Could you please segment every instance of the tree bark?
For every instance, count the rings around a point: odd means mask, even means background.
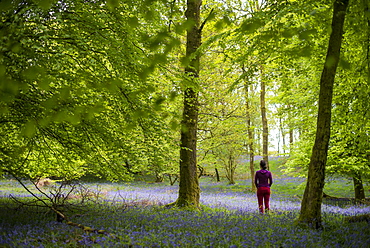
[[[289,132],[289,150],[291,154],[293,146],[294,140],[294,136],[293,129],[290,129]]]
[[[251,178],[252,179],[251,183],[252,191],[256,191],[256,187],[253,180],[255,172],[254,165],[254,137],[252,123],[251,118],[252,120],[252,113],[249,98],[249,86],[247,82],[245,85],[246,110],[246,118],[247,126],[248,138],[249,160],[249,166]]]
[[[336,71],[339,60],[342,38],[344,21],[349,0],[336,0],[334,3],[334,8],[332,20],[332,32],[329,39],[329,43],[325,63],[321,77],[320,82],[319,105],[317,123],[317,128],[315,142],[313,148],[309,166],[307,183],[305,189],[300,211],[299,222],[315,228],[321,228],[321,208],[323,191],[325,176],[325,169],[327,158],[327,154],[330,137],[330,133],[331,111],[333,88]]]
[[[226,174],[227,178],[229,181],[229,185],[234,185],[235,183],[235,171],[236,167],[235,158],[234,159],[233,155],[229,154],[227,161],[225,161],[227,165],[225,166],[226,168]]]
[[[217,168],[215,168],[216,178],[217,182],[220,182],[220,176]]]
[[[365,200],[365,193],[362,181],[361,174],[358,172],[357,171],[353,177],[354,188],[355,194],[355,201],[358,202],[362,202],[360,201]]]
[[[282,135],[279,135],[278,144],[278,154],[280,154],[280,147],[281,147],[283,151],[282,152],[284,155],[285,153],[285,133],[283,125],[283,121],[281,117],[279,119],[279,126],[280,134]],[[280,144],[280,139],[281,137],[282,145],[280,145]]]
[[[269,169],[268,156],[268,124],[266,112],[266,104],[265,100],[266,90],[266,86],[263,76],[262,78],[263,72],[262,68],[261,71],[261,84],[260,101],[261,107],[262,127],[262,136],[263,158],[267,164],[267,168]]]
[[[198,89],[188,85],[184,92],[184,99],[183,114],[181,126],[180,164],[180,172],[179,195],[175,206],[182,207],[186,207],[199,208],[200,191],[197,173],[197,160],[196,156],[197,134],[198,112],[199,105],[198,100]],[[196,81],[199,76],[199,55],[194,55],[194,54],[201,44],[200,13],[201,0],[187,0],[187,9],[185,13],[187,20],[192,22],[192,27],[187,32],[186,53],[186,57],[190,59],[189,63],[185,69],[185,76],[196,85]]]

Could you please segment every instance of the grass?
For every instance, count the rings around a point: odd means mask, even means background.
[[[163,206],[177,200],[178,186],[170,186],[166,183],[156,184],[148,184],[143,182],[123,183],[85,183],[89,188],[101,193],[101,197],[95,201],[87,202],[81,210],[67,212],[73,221],[84,225],[106,230],[110,235],[104,235],[85,232],[81,229],[56,222],[54,214],[42,207],[26,207],[16,208],[16,204],[6,197],[9,193],[22,197],[26,195],[14,181],[0,180],[0,247],[370,247],[370,230],[368,222],[347,223],[343,220],[345,216],[369,213],[369,206],[335,205],[323,204],[323,229],[319,230],[303,229],[294,224],[299,214],[300,204],[299,198],[303,191],[304,179],[279,177],[275,180],[271,202],[272,212],[268,215],[258,214],[255,193],[249,191],[251,180],[239,180],[236,185],[227,185],[227,182],[216,182],[210,178],[201,179],[201,211],[190,211],[175,209],[168,209]],[[339,181],[333,189],[327,188],[328,194],[337,192],[336,188],[340,186],[343,192],[351,193],[345,181]]]

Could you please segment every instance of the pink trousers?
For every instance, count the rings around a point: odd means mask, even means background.
[[[259,209],[260,213],[264,213],[264,208],[265,210],[265,211],[269,211],[269,203],[271,191],[269,187],[259,187],[257,190],[257,194]],[[263,206],[264,204],[265,208]]]

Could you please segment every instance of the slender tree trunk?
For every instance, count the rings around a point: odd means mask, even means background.
[[[359,202],[365,199],[365,193],[362,181],[361,174],[358,172],[357,171],[353,177],[354,188],[355,194],[355,199],[356,203],[357,201]]]
[[[289,151],[291,154],[292,150],[294,141],[294,136],[293,129],[290,129],[289,132]]]
[[[332,22],[332,32],[330,36],[326,59],[320,82],[319,105],[317,123],[317,128],[316,137],[309,166],[307,183],[305,189],[300,211],[299,222],[307,224],[315,228],[321,228],[321,208],[323,191],[325,176],[325,167],[327,159],[327,154],[330,136],[331,109],[333,88],[336,71],[339,59],[345,15],[349,0],[336,0],[334,3],[334,8]]]
[[[291,154],[293,149],[294,138],[294,134],[293,129],[292,127],[289,127],[289,154]],[[290,105],[288,105],[288,108],[290,109],[293,107]],[[290,114],[289,115],[290,117]]]
[[[230,185],[234,185],[235,183],[235,157],[234,159],[233,155],[229,154],[229,156],[226,162],[227,162],[227,176]]]
[[[281,145],[283,152],[284,155],[285,153],[285,134],[283,125],[283,121],[281,117],[279,119],[279,127],[281,135],[282,145]],[[280,155],[280,138],[279,139],[279,148],[278,152]],[[280,137],[280,134],[279,136]]]
[[[181,126],[180,164],[180,172],[179,195],[176,204],[179,207],[192,207],[199,208],[200,191],[197,173],[197,160],[196,156],[197,134],[198,112],[199,105],[198,100],[198,88],[188,86],[184,92],[184,99],[183,116]],[[187,32],[186,55],[187,59],[191,57],[201,45],[200,12],[201,0],[187,0],[187,9],[185,13],[187,20],[192,21],[192,27]],[[197,85],[196,81],[199,76],[199,56],[197,55],[189,61],[189,63],[185,69],[185,73],[189,80],[193,80],[194,84]]]
[[[266,162],[267,166],[267,168],[269,168],[268,157],[268,124],[266,112],[266,104],[265,100],[266,90],[266,85],[263,76],[263,71],[261,68],[261,86],[260,99],[261,109],[262,125],[263,129],[262,130],[262,140],[263,154],[263,158]]]
[[[252,181],[251,183],[252,191],[256,191],[256,187],[253,180],[255,172],[254,165],[254,137],[252,123],[251,118],[252,120],[252,113],[250,104],[249,87],[248,83],[246,83],[245,86],[246,109],[246,117],[248,137],[249,158],[249,165],[250,173]]]
[[[254,150],[250,150],[250,155],[249,153],[250,160],[249,158],[250,162],[249,165],[251,176],[251,185],[252,191],[256,191],[256,187],[253,179],[254,179],[255,172],[254,163]],[[253,149],[253,141],[252,144],[250,148],[251,149]]]
[[[220,176],[217,168],[215,167],[216,178],[217,182],[220,182]]]

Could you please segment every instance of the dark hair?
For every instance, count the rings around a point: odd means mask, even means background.
[[[265,160],[261,160],[260,163],[261,168],[263,169],[267,169],[266,161]]]

